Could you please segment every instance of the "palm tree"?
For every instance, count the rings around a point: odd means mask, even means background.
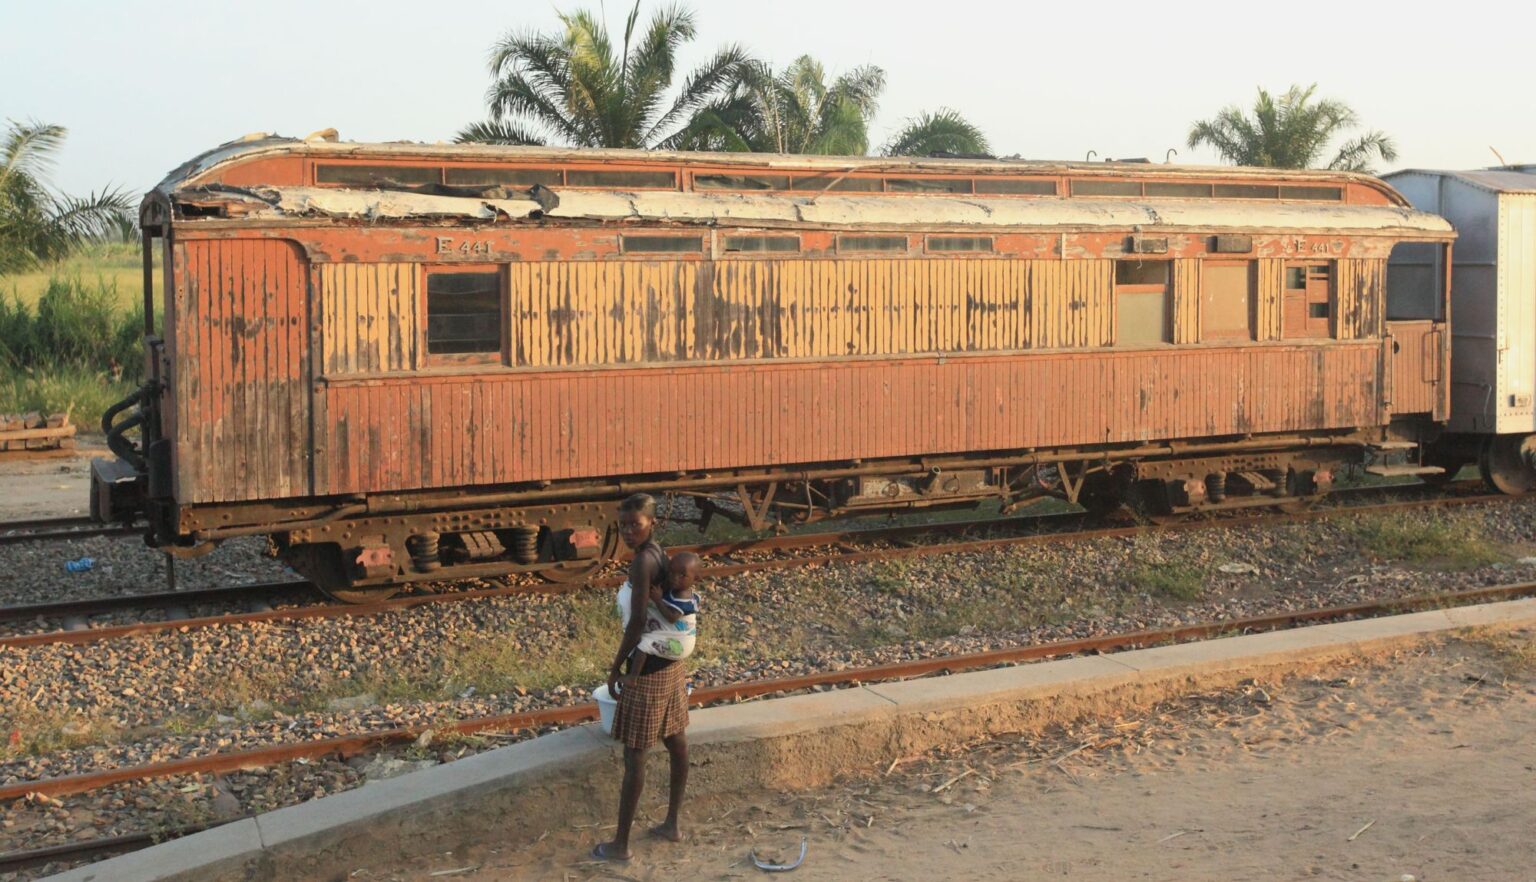
[[[1261,88],[1249,118],[1235,105],[1223,109],[1213,119],[1195,122],[1187,139],[1191,149],[1208,143],[1225,160],[1239,165],[1296,168],[1315,167],[1328,142],[1343,131],[1360,125],[1355,112],[1344,103],[1330,99],[1313,101],[1316,83],[1304,89],[1294,85],[1277,100]],[[1340,145],[1326,169],[1370,172],[1373,156],[1391,163],[1398,156],[1391,137],[1373,129]]]
[[[697,112],[692,123],[674,142],[683,149],[767,152],[831,155],[864,155],[869,149],[868,127],[886,82],[883,69],[872,65],[857,67],[827,84],[824,66],[809,56],[801,56],[780,72],[760,61],[742,65],[729,93]],[[938,153],[973,154],[987,152],[987,141],[979,129],[954,111],[946,108],[911,119],[881,151],[885,156],[917,156]]]
[[[952,109],[942,108],[936,112],[925,112],[907,122],[897,134],[881,148],[884,156],[927,156],[939,154],[966,155],[988,154],[989,150],[987,139],[980,129]]]
[[[801,56],[780,72],[764,62],[752,62],[739,68],[728,93],[698,111],[691,125],[674,142],[682,149],[838,155],[863,155],[868,149],[868,124],[877,107],[878,96],[885,86],[885,71],[874,65],[859,66],[841,75],[828,86],[824,66],[809,56]]]
[[[68,132],[63,126],[11,121],[0,152],[0,273],[23,271],[42,262],[59,259],[84,242],[115,237],[134,220],[130,196],[113,187],[81,198],[52,192],[47,183],[48,174]]]
[[[486,95],[492,118],[463,128],[455,139],[461,143],[542,144],[552,140],[575,146],[647,148],[660,146],[688,124],[694,113],[727,87],[738,68],[748,60],[744,51],[734,44],[724,47],[684,79],[669,103],[666,97],[673,83],[677,48],[697,35],[693,12],[674,5],[657,11],[641,34],[636,33],[640,4],[637,0],[626,21],[621,47],[616,51],[605,24],[588,10],[559,15],[565,32],[553,36],[531,32],[509,34],[494,46],[490,66],[494,81]]]

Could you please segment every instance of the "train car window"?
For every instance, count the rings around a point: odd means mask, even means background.
[[[1166,261],[1146,261],[1132,259],[1117,261],[1115,267],[1115,302],[1116,324],[1115,344],[1122,346],[1146,345],[1171,342],[1168,301],[1169,297],[1170,263]]]
[[[1214,189],[1214,198],[1239,199],[1275,199],[1279,197],[1279,186],[1269,185],[1239,184],[1215,184]]]
[[[319,164],[316,169],[316,183],[361,186],[399,185],[410,186],[441,183],[442,168],[435,166],[407,166],[344,164]]]
[[[703,241],[701,236],[630,235],[621,235],[621,248],[624,253],[699,253],[703,251]]]
[[[798,236],[774,235],[776,236],[725,236],[724,241],[724,251],[730,253],[797,253],[800,249],[800,241]]]
[[[1213,194],[1212,184],[1180,182],[1157,182],[1149,181],[1144,184],[1146,197],[1193,198],[1211,198]]]
[[[429,271],[427,275],[427,351],[430,356],[491,355],[499,356],[502,349],[503,303],[501,273],[496,271],[481,272]]]
[[[693,175],[694,189],[703,190],[766,191],[773,190],[787,190],[790,186],[790,179],[787,175],[731,174],[697,174]]]
[[[1253,264],[1248,261],[1204,261],[1200,297],[1201,341],[1252,341],[1252,307],[1255,285]]]
[[[970,194],[972,185],[969,178],[886,178],[886,192],[946,193],[951,194]]]
[[[1325,338],[1330,336],[1330,325],[1333,297],[1333,263],[1287,263],[1285,269],[1283,299],[1283,333],[1286,338]]]
[[[845,236],[839,235],[837,241],[837,248],[839,252],[892,252],[905,253],[909,247],[907,238],[903,236]]]
[[[989,253],[994,251],[994,242],[992,237],[962,236],[928,236],[926,242],[926,251],[931,252],[958,252]]]
[[[567,186],[576,187],[599,187],[653,189],[677,189],[677,173],[669,171],[634,171],[569,169],[565,172]]]
[[[1341,187],[1319,186],[1281,186],[1279,198],[1297,200],[1332,201],[1342,201],[1343,192]]]
[[[979,177],[975,179],[974,188],[976,194],[1019,195],[1040,195],[1053,196],[1057,194],[1056,181],[1031,179]]]
[[[816,176],[797,176],[793,178],[792,189],[797,190],[828,192],[880,192],[882,188],[882,179],[872,177],[864,178],[839,175],[820,175]]]
[[[1399,243],[1393,246],[1387,265],[1386,292],[1387,320],[1443,320],[1445,276],[1443,258],[1443,246],[1437,243]]]
[[[535,168],[449,167],[446,171],[446,183],[450,185],[473,186],[490,186],[501,185],[524,186],[542,185],[552,187],[561,186],[563,182],[562,170],[549,168]]]
[[[1071,180],[1071,192],[1073,196],[1109,196],[1140,197],[1142,193],[1142,182],[1133,181],[1094,179]]]

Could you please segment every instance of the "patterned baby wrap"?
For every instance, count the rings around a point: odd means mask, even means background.
[[[645,608],[646,622],[637,648],[648,655],[673,660],[681,660],[688,657],[694,650],[697,634],[697,613],[687,613],[674,622],[669,622],[653,602],[648,601]],[[627,579],[620,588],[617,595],[617,604],[623,626],[628,627],[633,589]]]

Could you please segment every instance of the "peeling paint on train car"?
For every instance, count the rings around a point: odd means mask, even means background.
[[[190,503],[300,496],[310,494],[309,305],[308,268],[299,249],[291,243],[268,240],[178,242],[174,249],[174,301],[168,313],[168,354],[174,366],[169,394],[174,403],[176,498]]]
[[[691,192],[683,171],[668,192],[562,188],[463,195],[313,186],[316,157],[354,155],[307,146],[301,155],[197,166],[220,174],[158,192],[172,219],[174,298],[168,313],[178,502],[188,504],[615,477],[705,469],[786,467],[802,463],[1383,427],[1396,370],[1384,363],[1382,262],[1397,241],[1450,241],[1442,220],[1388,204],[1145,199]],[[429,273],[495,271],[501,285],[502,349],[466,359],[428,353]],[[1168,261],[1166,344],[1117,345],[1116,260]],[[1207,259],[1248,262],[1253,272],[1251,338],[1202,341],[1202,268]],[[1285,271],[1289,262],[1331,266],[1330,340],[1283,340]],[[730,250],[728,238],[793,237],[789,254]],[[1323,174],[1236,171],[1233,178],[1335,180]],[[1182,172],[1146,168],[1102,173],[1177,178]],[[692,253],[677,253],[665,238],[690,238]],[[1059,165],[1060,179],[1101,170]],[[1342,175],[1340,187],[1371,189],[1367,180]]]
[[[848,228],[919,224],[938,227],[1007,227],[1156,229],[1177,228],[1256,230],[1329,230],[1344,233],[1390,232],[1450,233],[1449,225],[1436,216],[1392,206],[1309,205],[1288,203],[1215,203],[1173,200],[1012,200],[1003,198],[910,196],[899,199],[833,195],[780,195],[557,190],[553,203],[533,199],[471,198],[398,190],[341,190],[306,187],[218,189],[206,195],[243,206],[242,217],[272,220],[299,216],[367,220],[445,218],[473,221],[519,220],[540,218],[601,221],[650,220],[742,225],[772,223]],[[179,191],[178,198],[192,199],[196,190]]]

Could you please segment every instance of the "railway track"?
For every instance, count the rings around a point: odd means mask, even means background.
[[[1279,630],[1310,624],[1397,614],[1418,610],[1536,597],[1536,581],[1499,586],[1225,620],[929,658],[782,678],[758,679],[698,689],[689,697],[692,705],[701,706],[820,688],[835,688],[988,668],[1044,659],[1192,641],[1235,634]],[[53,798],[84,793],[119,784],[197,774],[212,775],[333,757],[342,759],[416,741],[426,733],[467,735],[514,732],[577,724],[597,719],[596,704],[585,702],[526,712],[396,728],[174,760],[0,785],[0,802],[36,796]],[[131,834],[0,855],[0,872],[143,847],[155,841],[150,835]],[[201,825],[176,831],[180,835],[206,828]]]
[[[1325,508],[1294,513],[1240,514],[1170,523],[1081,529],[1085,515],[1062,514],[765,537],[757,539],[672,547],[674,551],[694,551],[706,560],[705,577],[845,562],[849,563],[986,550],[1010,546],[1134,536],[1215,528],[1302,523],[1345,515],[1376,514],[1425,508],[1512,503],[1515,497],[1476,493]],[[504,586],[418,594],[362,603],[327,603],[312,584],[298,580],[0,608],[0,622],[59,620],[73,626],[0,637],[0,647],[20,648],[53,644],[80,644],[178,629],[377,614],[426,606],[542,592],[557,592],[618,585],[623,576],[613,573],[580,583],[521,582]],[[84,624],[90,617],[112,612],[174,608],[180,611],[190,604],[264,604],[281,597],[309,599],[294,605],[211,615],[180,614],[157,620],[89,627]],[[941,542],[924,542],[938,535],[954,537]]]
[[[134,535],[141,529],[133,524],[103,524],[86,517],[31,519],[0,522],[0,545],[34,541],[69,540],[99,536]]]

